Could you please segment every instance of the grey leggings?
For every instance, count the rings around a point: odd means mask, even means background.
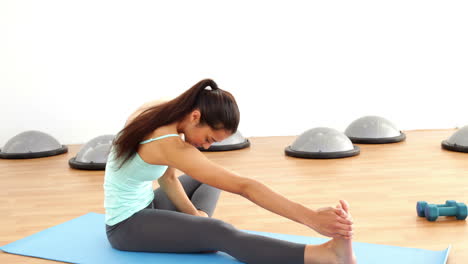
[[[201,183],[186,175],[181,175],[179,179],[183,186],[186,193],[196,208],[207,213],[210,217],[200,217],[179,212],[161,188],[155,189],[155,197],[152,204],[123,221],[112,226],[105,225],[108,239],[112,246],[117,249],[127,251],[193,253],[216,250],[225,252],[240,261],[251,264],[261,263],[276,264],[282,263],[295,264],[304,264],[304,257],[305,245],[247,233],[237,229],[230,224],[217,219],[211,218],[220,194],[220,190],[205,184]]]

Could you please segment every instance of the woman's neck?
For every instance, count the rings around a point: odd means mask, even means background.
[[[180,127],[180,122],[175,122],[158,128],[153,131],[153,134],[157,135],[172,134],[180,134],[184,133],[183,127],[181,125]]]

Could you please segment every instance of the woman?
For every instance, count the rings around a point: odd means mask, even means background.
[[[355,262],[351,246],[352,224],[347,205],[343,200],[336,208],[329,207],[313,210],[287,199],[256,180],[240,176],[208,160],[196,147],[208,148],[213,142],[221,141],[236,132],[240,115],[235,99],[229,92],[219,89],[213,80],[204,79],[170,102],[158,101],[145,105],[130,116],[124,128],[118,133],[107,163],[104,186],[105,192],[106,230],[109,241],[114,248],[127,251],[188,253],[222,251],[245,263],[343,263],[350,264]],[[305,225],[326,236],[335,238],[322,245],[304,245],[246,233],[220,220],[211,218],[221,190],[238,194],[270,211]],[[161,188],[153,190],[152,183],[156,178]],[[187,174],[176,178],[175,168]],[[184,134],[184,140],[179,135]]]

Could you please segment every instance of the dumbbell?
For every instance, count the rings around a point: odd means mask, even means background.
[[[456,220],[465,220],[467,217],[467,206],[463,203],[458,203],[453,200],[447,200],[445,204],[440,205],[433,204],[429,204],[424,201],[418,201],[416,207],[418,216],[422,217],[426,217],[426,219],[430,221],[434,221],[440,216],[456,216]]]

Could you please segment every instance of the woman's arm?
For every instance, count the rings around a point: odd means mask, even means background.
[[[216,164],[208,159],[195,148],[187,144],[184,144],[178,147],[167,148],[163,147],[164,155],[169,166],[175,167],[199,181],[225,191],[241,195],[258,205],[272,212],[302,224],[307,225],[323,235],[333,237],[349,237],[351,234],[351,221],[345,218],[346,216],[341,209],[331,207],[313,210],[290,200],[272,190],[265,185],[253,179],[243,177]]]
[[[321,234],[330,237],[337,237],[349,239],[352,235],[352,221],[347,219],[347,214],[338,208],[327,207],[314,210],[306,207],[298,203],[289,200],[285,197],[272,190],[265,185],[257,181],[252,180],[253,182],[249,184],[244,192],[243,196],[260,206],[270,211],[312,228]]]
[[[174,169],[169,166],[163,176],[161,176],[158,180],[160,187],[166,194],[170,200],[180,212],[192,215],[199,215],[198,211],[188,197],[180,181],[176,175]]]

